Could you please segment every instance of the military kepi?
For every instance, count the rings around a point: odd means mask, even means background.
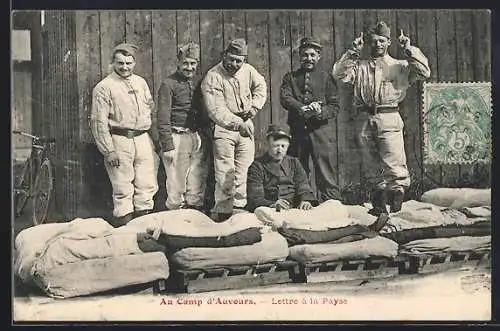
[[[123,51],[128,53],[135,58],[135,55],[138,49],[138,46],[135,45],[130,43],[122,43],[115,46],[115,48],[113,50],[113,54],[114,54],[118,51]]]
[[[241,56],[247,56],[248,54],[248,48],[246,43],[244,39],[235,39],[231,41],[230,42],[226,49],[226,52],[236,55]]]
[[[291,135],[289,134],[288,127],[283,125],[276,124],[272,124],[270,125],[269,125],[266,133],[266,137],[280,138],[285,137],[289,139],[291,139]]]
[[[314,37],[305,37],[300,40],[300,49],[308,48],[312,48],[320,50],[324,47],[320,44],[320,43],[318,39]]]
[[[178,59],[187,58],[196,59],[194,60],[199,60],[200,56],[200,49],[199,45],[193,42],[191,42],[186,44],[179,47],[178,52]]]
[[[373,26],[368,29],[368,33],[369,35],[374,34],[385,37],[389,39],[390,39],[390,29],[384,21],[380,21],[375,25]]]

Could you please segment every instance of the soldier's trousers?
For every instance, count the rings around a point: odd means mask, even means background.
[[[310,172],[309,165],[309,157],[312,157],[313,167],[314,165],[315,180],[319,201],[323,202],[331,199],[340,200],[340,193],[338,183],[337,172],[336,168],[337,164],[336,160],[337,148],[335,131],[329,126],[333,123],[329,123],[320,127],[309,133],[292,128],[291,134],[292,138],[289,154],[293,156],[298,157],[308,176]]]
[[[410,185],[410,179],[406,161],[406,156],[404,147],[403,132],[404,124],[399,112],[387,113],[380,113],[373,115],[366,112],[360,112],[356,118],[356,123],[357,141],[361,150],[363,168],[363,172],[368,183],[375,189],[404,190]]]
[[[220,213],[233,213],[233,207],[240,208],[244,208],[247,203],[247,171],[254,159],[255,149],[254,138],[242,137],[239,132],[231,131],[215,125],[213,146],[215,181],[215,204],[211,212]]]
[[[119,157],[120,163],[120,167],[115,167],[111,166],[105,162],[105,167],[112,185],[113,191],[113,202],[114,206],[113,213],[114,217],[120,217],[134,211],[149,210],[153,209],[154,203],[153,198],[158,189],[157,178],[157,173],[159,161],[158,155],[154,152],[154,146],[149,134],[145,133],[133,138],[129,138],[118,135],[112,135],[115,150]]]
[[[201,139],[201,143],[198,147],[198,142],[196,137],[199,133],[188,132],[183,133],[172,133],[174,148],[174,155],[172,160],[167,160],[162,156],[166,174],[166,188],[168,196],[165,204],[168,209],[178,209],[187,204],[192,206],[201,207],[204,205],[204,198],[207,172],[209,168],[208,149],[209,141]]]

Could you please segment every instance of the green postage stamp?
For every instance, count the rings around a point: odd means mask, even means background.
[[[456,164],[491,163],[491,114],[492,110],[491,91],[491,82],[478,82],[476,83],[424,83],[423,96],[424,162],[428,164]]]

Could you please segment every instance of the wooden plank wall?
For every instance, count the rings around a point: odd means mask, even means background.
[[[32,80],[31,82],[32,75],[29,69],[23,68],[15,68],[20,66],[15,66],[12,75],[12,81],[13,87],[11,97],[12,98],[11,121],[12,129],[31,133],[32,119]],[[24,161],[29,155],[31,148],[31,139],[17,135],[12,136],[12,152],[15,163]]]
[[[76,216],[81,200],[80,192],[85,185],[82,175],[82,161],[80,129],[81,123],[79,107],[79,91],[76,77],[80,78],[77,69],[77,46],[75,16],[75,12],[48,11],[45,15],[45,25],[42,36],[43,40],[44,65],[43,70],[43,102],[44,106],[41,110],[41,123],[37,124],[44,136],[54,137],[56,142],[52,157],[56,177],[54,195],[55,209],[52,217],[66,219]]]
[[[200,74],[204,74],[209,68],[218,62],[225,45],[233,38],[245,38],[249,46],[249,63],[255,66],[267,79],[269,96],[264,108],[255,120],[257,154],[261,154],[264,144],[264,133],[269,123],[286,123],[287,113],[281,107],[279,101],[279,89],[283,75],[298,65],[298,41],[304,36],[315,34],[325,46],[320,66],[324,70],[330,70],[335,60],[339,58],[359,33],[378,20],[386,20],[391,28],[393,36],[397,36],[401,28],[428,57],[432,73],[431,81],[487,81],[491,80],[489,39],[490,31],[489,13],[484,10],[335,10],[311,10],[189,10],[119,11],[80,11],[63,15],[75,17],[76,29],[77,74],[78,108],[76,119],[79,123],[78,138],[89,146],[93,144],[88,125],[91,91],[94,85],[109,72],[110,50],[119,42],[135,42],[142,48],[137,59],[136,72],[146,79],[155,98],[162,79],[174,71],[176,50],[180,44],[190,41],[198,42],[201,46]],[[403,106],[402,115],[405,121],[405,147],[413,182],[428,186],[459,186],[467,178],[472,186],[489,186],[489,166],[426,166],[422,165],[421,84],[410,88]],[[338,142],[337,151],[337,162],[339,182],[342,187],[360,182],[364,175],[356,145],[350,110],[351,96],[348,89],[340,87],[342,109],[336,121]],[[95,149],[88,155],[93,155],[87,167],[94,167],[102,161]],[[57,127],[63,127],[62,119],[49,114],[45,119]],[[53,88],[64,88],[60,72],[52,79]],[[401,53],[395,41],[390,49],[393,56],[400,57]],[[49,59],[51,66],[60,66],[61,59]],[[51,39],[56,47],[63,47],[61,40]],[[61,28],[60,24],[54,24],[53,29]]]

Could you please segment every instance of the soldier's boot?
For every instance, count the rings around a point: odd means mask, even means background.
[[[369,210],[369,212],[368,213],[374,216],[379,216],[384,213],[387,213],[387,207],[386,209],[387,199],[385,190],[381,189],[377,189],[372,192],[371,199],[371,201],[373,208]]]
[[[232,213],[224,213],[212,212],[211,217],[211,219],[215,222],[220,223],[225,221],[232,216]]]
[[[401,190],[393,190],[389,191],[389,198],[390,212],[393,213],[399,212],[401,210],[404,197],[404,192]]]
[[[138,218],[139,217],[144,216],[153,212],[152,208],[147,210],[143,210],[137,211],[134,212],[134,218]]]
[[[113,220],[109,222],[112,226],[116,228],[127,224],[129,222],[134,218],[134,213],[132,212],[120,217],[114,217],[114,219]]]

